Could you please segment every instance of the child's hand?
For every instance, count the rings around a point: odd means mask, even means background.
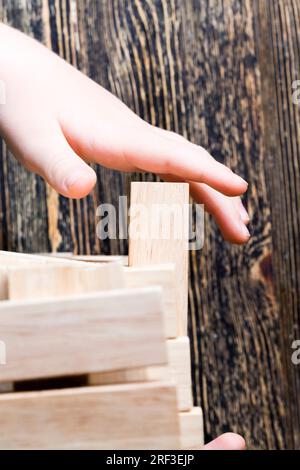
[[[12,29],[0,24],[0,78],[6,85],[6,105],[0,105],[0,132],[16,156],[26,167],[44,177],[46,181],[62,195],[73,198],[81,198],[90,192],[96,181],[96,174],[86,163],[93,162],[126,172],[144,171],[157,173],[167,180],[184,180],[190,182],[191,192],[197,201],[205,204],[207,210],[214,216],[222,231],[224,238],[235,243],[242,243],[248,240],[249,234],[245,225],[250,220],[238,196],[246,191],[247,183],[224,166],[216,161],[201,147],[189,142],[179,135],[153,127],[141,119],[118,99],[37,42]]]

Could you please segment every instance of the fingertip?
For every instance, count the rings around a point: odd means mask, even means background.
[[[206,185],[193,182],[190,182],[191,193],[197,202],[204,204],[205,208],[215,219],[221,230],[224,239],[231,243],[240,245],[245,243],[250,239],[250,234],[242,217],[241,211],[243,206],[239,198],[230,198],[226,196]],[[246,216],[249,219],[248,215],[245,209],[243,209]]]
[[[247,243],[249,240],[251,235],[247,227],[245,222],[242,217],[240,211],[236,211],[233,215],[231,220],[226,220],[225,224],[220,225],[224,239],[229,242],[233,244],[241,245]],[[240,202],[241,206],[243,204]],[[247,217],[249,215],[246,213]]]
[[[241,187],[242,193],[245,193],[246,192],[248,188],[248,184],[246,180],[243,179],[243,178],[238,175],[234,174],[237,179],[238,182]]]
[[[230,433],[225,433],[221,435],[209,443],[204,446],[204,450],[224,450],[240,451],[245,450],[246,446],[246,445],[245,441],[243,437],[237,434],[228,432]]]
[[[240,196],[246,192],[248,188],[248,184],[244,179],[237,175],[231,172],[231,175],[230,180],[227,180],[222,192],[228,196],[232,197],[236,196]]]
[[[222,229],[222,233],[225,240],[231,244],[242,245],[248,242],[251,236],[250,233],[247,228],[241,220],[241,224],[236,228],[237,227],[227,227],[224,229],[226,230]]]
[[[242,245],[248,242],[251,236],[249,231],[245,223],[242,219],[239,213],[235,210],[230,213],[227,208],[227,213],[220,212],[222,213],[215,212],[216,220],[221,230],[224,240],[232,244]]]
[[[206,179],[205,183],[227,196],[232,197],[240,196],[246,192],[248,188],[248,184],[243,178],[236,174],[230,169],[224,165],[219,162],[214,161],[212,166],[208,166],[204,172],[205,179]],[[207,169],[209,169],[209,174],[207,173]]]
[[[242,222],[246,225],[248,225],[250,221],[250,218],[248,214],[241,213],[241,218]]]
[[[223,434],[218,438],[220,442],[224,447],[229,449],[232,450],[244,450],[246,447],[245,439],[241,436],[235,433],[228,432]]]
[[[239,200],[239,211],[242,222],[246,225],[248,225],[250,221],[250,219],[249,215],[244,206],[241,200]]]
[[[78,199],[87,196],[91,192],[95,185],[97,179],[95,171],[91,167],[87,166],[83,169],[72,170],[72,173],[69,174],[65,180],[64,185],[64,195],[70,198]]]
[[[250,236],[250,233],[243,221],[241,219],[240,228],[240,239],[241,243],[245,243],[249,240]]]

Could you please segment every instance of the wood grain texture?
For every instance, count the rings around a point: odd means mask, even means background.
[[[263,135],[265,150],[265,170],[268,183],[268,189],[272,230],[272,253],[262,266],[264,276],[272,279],[280,318],[281,350],[284,378],[286,418],[285,423],[287,448],[300,449],[300,368],[291,362],[292,342],[300,337],[300,197],[300,103],[294,105],[292,95],[295,91],[292,87],[293,82],[300,79],[300,5],[298,0],[270,0],[264,9],[258,1],[255,6],[257,48],[261,71],[262,95],[262,103],[265,131]]]
[[[189,411],[193,406],[192,395],[191,372],[190,349],[189,339],[186,336],[174,339],[170,339],[166,341],[167,356],[168,364],[164,366],[147,367],[123,370],[103,372],[89,376],[88,383],[92,385],[99,385],[116,384],[146,381],[155,381],[167,379],[174,382],[176,386],[178,411]]]
[[[5,365],[1,365],[0,382],[12,381],[88,373],[154,365],[167,363],[167,357],[163,327],[163,318],[161,292],[159,288],[123,289],[85,295],[65,297],[57,300],[49,299],[42,301],[0,301],[1,340],[6,344],[7,360]]]
[[[187,411],[191,409],[193,405],[192,396],[191,371],[190,350],[190,345],[189,338],[185,337],[181,337],[171,340],[169,340],[167,344],[167,350],[168,360],[171,377],[175,382],[177,386],[177,398],[180,411]]]
[[[0,408],[1,420],[6,430],[0,437],[0,449],[69,449],[73,450],[86,449],[179,449],[179,436],[178,417],[176,411],[176,394],[175,387],[167,383],[157,381],[157,383],[120,385],[96,387],[85,387],[61,390],[22,393],[0,394]]]
[[[65,253],[53,252],[51,253],[45,253],[46,256],[56,257],[73,260],[78,261],[82,261],[92,263],[105,263],[118,262],[125,266],[129,265],[128,264],[128,258],[127,256],[109,255],[74,255],[71,253]]]
[[[190,299],[191,315],[190,331],[193,339],[194,388],[197,405],[203,405],[206,436],[212,437],[224,431],[230,430],[243,433],[250,448],[283,448],[289,446],[288,432],[285,424],[286,406],[284,398],[284,377],[280,347],[282,339],[279,308],[272,270],[273,230],[270,217],[269,180],[265,170],[264,121],[262,102],[261,72],[257,54],[258,40],[255,27],[255,1],[226,1],[194,2],[194,9],[190,4],[186,12],[189,23],[188,49],[194,50],[191,71],[195,86],[190,88],[199,109],[193,118],[193,129],[192,138],[201,143],[219,160],[225,163],[249,181],[249,189],[244,201],[251,218],[250,229],[253,237],[245,247],[234,247],[224,243],[214,225],[207,222],[204,251],[192,254],[191,269]],[[291,347],[285,344],[286,351]]]
[[[179,413],[180,438],[181,449],[198,450],[204,445],[203,417],[202,409],[199,407],[193,407],[193,409],[187,412],[183,412]]]
[[[90,269],[91,265],[83,260],[69,259],[64,256],[46,256],[42,254],[31,254],[0,250],[0,263],[2,267],[12,267],[21,266],[25,267],[36,266],[68,266],[72,267],[76,266],[82,268],[86,267]]]
[[[1,266],[0,269],[0,301],[3,300],[7,300],[8,298],[8,283],[7,268]]]
[[[107,263],[99,265],[85,267],[75,266],[61,266],[29,267],[7,268],[7,299],[12,300],[33,300],[47,298],[58,298],[73,294],[77,295],[122,288],[125,287],[125,280],[122,266],[116,263]],[[1,298],[1,269],[0,271],[0,300]]]
[[[185,183],[155,183],[133,182],[131,186],[129,222],[129,246],[128,263],[130,267],[134,267],[170,263],[175,263],[176,282],[175,299],[177,325],[177,336],[185,336],[187,332],[188,270],[188,263],[189,207],[189,186]]]
[[[157,265],[140,267],[124,267],[124,275],[126,287],[131,288],[151,286],[159,285],[162,289],[162,292],[164,308],[164,315],[165,333],[167,338],[175,338],[180,334],[179,327],[178,310],[176,306],[176,295],[177,285],[176,281],[177,277],[175,264],[161,264]]]
[[[244,435],[250,448],[300,448],[299,366],[291,365],[291,342],[299,337],[299,147],[299,107],[291,106],[291,81],[299,79],[299,0],[125,0],[29,0],[25,2],[0,0],[0,19],[36,37],[118,96],[148,122],[176,131],[207,148],[219,161],[225,162],[249,181],[249,191],[244,201],[250,214],[252,239],[246,247],[231,247],[223,241],[214,223],[206,219],[205,248],[199,253],[192,253],[190,260],[191,271],[189,296],[190,312],[189,332],[191,339],[195,403],[203,408],[206,440],[228,429]],[[95,235],[95,207],[101,202],[117,202],[118,195],[128,191],[128,176],[98,167],[98,184],[94,193],[83,201],[69,201],[46,189],[41,179],[26,172],[12,157],[2,141],[0,145],[0,247],[23,251],[45,251],[52,249],[90,254],[127,254],[127,240],[98,241]],[[150,182],[156,179],[151,175],[133,176]]]

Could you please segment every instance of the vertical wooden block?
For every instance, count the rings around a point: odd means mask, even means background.
[[[194,407],[193,409],[187,412],[180,412],[179,415],[180,433],[180,437],[181,449],[192,450],[197,450],[201,448],[204,444],[203,419],[203,415],[201,407]]]
[[[189,225],[188,221],[189,209],[189,185],[185,183],[156,183],[134,182],[131,186],[131,199],[129,233],[129,266],[142,266],[165,263],[174,263],[176,267],[176,281],[177,287],[175,296],[176,300],[176,313],[178,324],[178,336],[185,336],[187,332],[187,310],[188,288],[188,243]]]
[[[189,339],[188,337],[181,337],[167,342],[167,349],[169,365],[171,376],[175,381],[177,388],[178,407],[181,411],[190,410],[193,406],[191,375],[190,346]]]

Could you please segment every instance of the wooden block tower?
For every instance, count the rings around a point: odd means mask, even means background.
[[[5,433],[0,434],[0,449],[198,449],[202,444],[203,438],[201,409],[192,406],[189,340],[187,336],[187,300],[188,260],[187,239],[188,221],[183,209],[188,203],[188,184],[132,183],[131,223],[135,204],[148,208],[146,219],[136,212],[130,238],[129,267],[126,257],[80,256],[65,254],[56,257],[0,252],[0,341],[5,357],[0,357],[0,408],[1,422]],[[145,221],[148,227],[157,228],[156,236],[146,231],[140,241],[135,230]],[[178,231],[177,238],[166,238],[165,228],[168,218]],[[157,222],[157,211],[163,209],[163,219]]]

